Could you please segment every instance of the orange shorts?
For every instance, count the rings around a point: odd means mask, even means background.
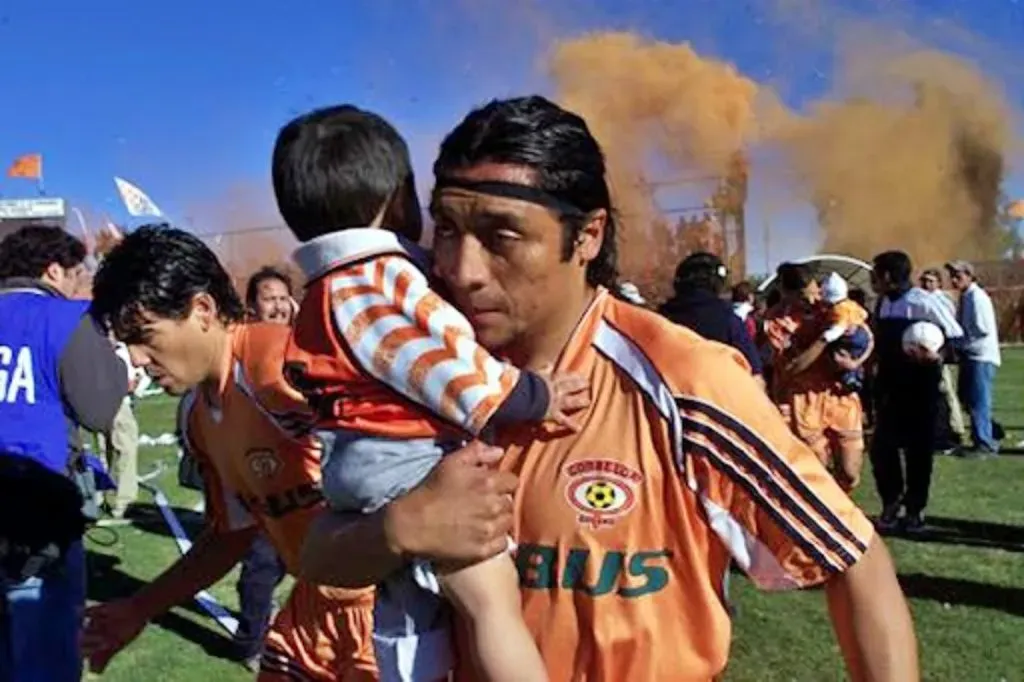
[[[864,449],[863,422],[863,409],[858,395],[854,393],[834,393],[830,391],[805,391],[790,395],[788,409],[783,409],[789,420],[792,431],[814,451],[825,465],[831,465],[834,456],[842,450]]]
[[[308,682],[378,682],[378,674],[373,645],[373,615],[374,601],[372,589],[363,596],[353,596],[353,591],[324,587],[299,580],[271,626],[265,640],[265,648],[261,661],[258,682]]]

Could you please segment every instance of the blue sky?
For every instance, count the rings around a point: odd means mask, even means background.
[[[921,0],[917,2],[782,0],[613,0],[516,3],[498,0],[268,0],[143,2],[122,0],[5,0],[0,9],[0,72],[7,102],[0,109],[0,166],[22,153],[43,152],[47,193],[65,197],[93,213],[125,218],[111,179],[116,173],[138,183],[173,217],[216,228],[229,216],[248,223],[274,219],[269,193],[269,153],[278,127],[294,114],[318,105],[348,100],[382,112],[407,135],[424,185],[439,138],[471,107],[492,97],[547,89],[540,65],[541,49],[551,37],[593,29],[633,29],[657,39],[691,41],[697,50],[735,63],[743,73],[777,86],[789,104],[796,107],[830,89],[832,31],[840,17],[882,11],[889,21],[958,49],[967,49],[1005,81],[1011,101],[1024,109],[1023,69],[1010,66],[1024,34],[1024,0]],[[813,233],[807,219],[794,217],[798,225],[781,231],[769,256],[773,261],[813,249]],[[765,264],[760,227],[770,219],[754,200],[750,208],[750,261],[755,271]],[[4,197],[33,195],[33,183],[3,178],[0,189]]]

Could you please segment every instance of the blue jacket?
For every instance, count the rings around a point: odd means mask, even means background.
[[[94,431],[108,431],[127,388],[127,372],[110,343],[87,314],[88,303],[68,300],[39,282],[28,280],[8,280],[0,284],[0,439],[0,452],[31,457],[55,472],[67,473],[73,432],[79,425]]]
[[[732,346],[743,354],[755,375],[763,375],[763,363],[759,352],[744,323],[735,313],[731,305],[711,292],[701,289],[695,289],[678,292],[658,310],[665,317],[675,323],[688,328],[708,339]]]

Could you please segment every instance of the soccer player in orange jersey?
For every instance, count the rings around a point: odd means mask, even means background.
[[[291,572],[296,572],[299,554],[308,525],[324,506],[320,485],[320,443],[310,433],[310,415],[300,395],[283,380],[282,361],[290,327],[271,323],[242,324],[244,310],[229,277],[212,252],[195,236],[162,225],[132,231],[105,259],[95,279],[93,312],[129,349],[133,363],[144,370],[168,393],[183,397],[180,420],[184,444],[201,463],[206,491],[208,525],[189,551],[160,576],[130,597],[91,609],[83,646],[94,668],[100,670],[141,632],[147,622],[221,579],[243,556],[261,527]],[[377,675],[372,643],[373,589],[350,590],[322,587],[299,580],[267,635],[258,680],[376,681]]]
[[[554,366],[590,377],[592,398],[575,434],[559,428],[505,429],[498,436],[505,449],[498,473],[443,460],[422,485],[358,524],[318,522],[304,549],[304,567],[321,579],[351,586],[381,579],[412,555],[459,561],[502,550],[500,536],[512,522],[526,619],[553,679],[598,682],[710,681],[726,667],[730,638],[725,575],[732,561],[766,590],[824,585],[836,634],[853,679],[895,682],[919,679],[912,621],[883,542],[806,445],[796,439],[735,351],[705,339],[607,293],[616,278],[615,223],[601,150],[581,118],[538,96],[493,102],[473,112],[444,140],[434,169],[435,267],[485,346],[524,367]],[[514,503],[504,501],[511,473],[519,478]],[[361,555],[358,567],[338,558]]]
[[[826,466],[833,468],[838,482],[848,493],[859,484],[864,452],[863,409],[859,394],[861,377],[858,371],[871,355],[873,338],[867,324],[867,312],[856,303],[848,299],[845,281],[834,272],[826,279],[824,287],[819,287],[802,265],[786,264],[780,268],[779,282],[784,292],[784,301],[766,315],[766,333],[773,351],[776,383],[775,399],[795,434],[812,448]],[[862,352],[855,358],[848,347],[825,353],[847,334],[857,331],[865,337]],[[857,383],[851,386],[843,378],[851,373]]]

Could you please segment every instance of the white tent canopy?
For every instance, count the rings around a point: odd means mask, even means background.
[[[812,275],[816,280],[820,281],[830,273],[835,272],[843,277],[851,288],[861,288],[866,292],[869,298],[873,297],[870,282],[871,264],[853,257],[837,254],[821,254],[791,261],[797,264],[808,266]],[[766,294],[775,287],[776,276],[774,273],[763,281],[758,288],[759,293]]]

